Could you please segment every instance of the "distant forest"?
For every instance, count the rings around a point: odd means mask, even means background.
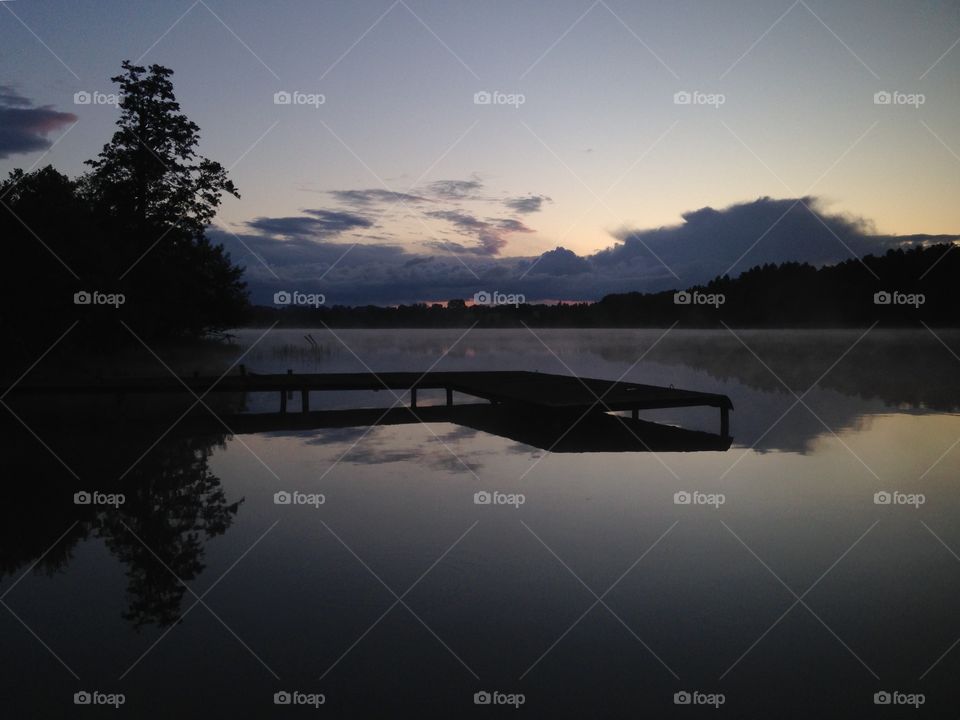
[[[495,305],[468,304],[466,299],[450,299],[446,305],[421,303],[391,307],[369,306],[348,307],[254,306],[250,325],[267,326],[276,322],[285,327],[413,327],[514,327],[667,327],[676,322],[685,327],[718,327],[724,324],[745,327],[865,327],[876,321],[885,326],[919,326],[921,322],[937,326],[957,326],[960,319],[960,257],[952,245],[942,244],[919,248],[892,250],[881,256],[872,255],[818,268],[805,263],[789,262],[752,267],[737,277],[721,276],[704,285],[653,293],[634,292],[608,295],[594,303]]]

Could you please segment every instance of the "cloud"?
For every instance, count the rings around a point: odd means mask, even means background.
[[[0,85],[0,158],[6,158],[12,155],[33,152],[47,149],[53,144],[45,137],[51,132],[78,120],[76,114],[54,111],[51,106],[35,107],[30,100],[18,94],[10,86]]]
[[[734,204],[720,210],[707,207],[685,213],[678,225],[644,230],[625,230],[616,234],[621,243],[596,254],[591,260],[601,268],[626,267],[658,269],[675,280],[673,273],[683,281],[700,282],[727,272],[737,274],[754,265],[801,259],[817,266],[895,247],[900,241],[875,236],[867,220],[827,212],[820,200],[813,197],[778,199],[763,197],[754,201]]]
[[[867,220],[827,212],[816,198],[760,199],[719,209],[705,207],[685,214],[676,225],[649,229],[628,229],[617,232],[614,245],[585,257],[561,246],[535,257],[502,257],[497,252],[508,234],[531,230],[514,218],[483,218],[458,210],[432,210],[431,215],[472,240],[432,242],[424,253],[367,238],[361,243],[334,242],[317,231],[320,210],[293,220],[306,226],[287,227],[292,218],[260,218],[250,224],[251,232],[237,238],[217,230],[211,230],[211,239],[224,243],[236,262],[244,263],[254,302],[269,304],[276,289],[324,292],[329,304],[393,304],[468,298],[479,290],[522,293],[530,300],[595,300],[612,292],[669,290],[705,282],[733,267],[732,276],[763,262],[806,261],[819,266],[870,253],[880,254],[890,247],[960,241],[960,236],[892,236],[876,234]],[[327,215],[324,230],[370,220],[350,213],[332,213],[338,224]],[[681,278],[675,278],[653,254],[663,259]],[[273,276],[257,258],[265,260],[280,279]]]
[[[518,213],[525,214],[539,212],[544,201],[551,202],[550,198],[543,195],[528,195],[526,196],[520,196],[506,199],[503,204],[510,209]]]
[[[511,234],[527,234],[535,231],[519,219],[508,217],[482,217],[474,210],[464,210],[465,203],[500,211],[504,205],[521,214],[535,212],[548,197],[534,194],[504,199],[481,195],[482,181],[475,176],[469,179],[433,181],[413,192],[397,192],[384,188],[358,188],[321,191],[346,207],[342,210],[304,210],[305,215],[280,217],[258,217],[246,223],[249,229],[262,234],[290,239],[295,238],[329,239],[351,230],[376,227],[378,235],[364,234],[364,241],[397,242],[399,237],[388,231],[402,228],[410,213],[399,215],[397,206],[416,206],[414,212],[428,218],[449,223],[449,228],[438,229],[438,236],[420,242],[423,246],[449,254],[493,257],[499,255],[507,245]],[[469,238],[470,242],[452,237],[453,233]]]
[[[544,253],[536,260],[536,264],[531,266],[530,273],[557,276],[574,275],[591,271],[591,264],[588,260],[565,248],[558,247],[553,250]]]
[[[373,226],[373,222],[365,217],[347,212],[318,209],[303,210],[308,216],[271,217],[260,217],[246,223],[248,227],[267,235],[277,235],[289,238],[329,238],[357,228],[368,228]]]
[[[463,234],[474,235],[479,242],[479,246],[465,246],[461,244],[447,241],[434,242],[435,247],[455,252],[466,252],[479,255],[497,255],[507,243],[507,235],[514,233],[531,233],[532,229],[515,219],[504,219],[482,220],[460,210],[440,210],[427,212],[427,216],[449,222]]]
[[[441,199],[452,200],[479,199],[477,193],[483,186],[482,182],[476,179],[469,180],[445,180],[435,181],[428,184],[427,188],[430,194]]]
[[[517,232],[526,233],[533,232],[533,230],[520,221],[512,218],[505,218],[493,220],[491,224],[506,232]]]
[[[28,107],[32,105],[31,101],[25,97],[18,94],[12,87],[4,85],[0,85],[0,105],[12,107]]]
[[[392,203],[419,203],[429,201],[424,197],[406,193],[374,188],[375,189],[337,190],[329,191],[330,195],[340,202],[355,208],[364,209],[377,205]]]
[[[234,261],[246,267],[245,277],[255,303],[271,304],[273,293],[282,289],[325,293],[327,304],[347,304],[351,305],[408,303],[429,299],[445,299],[466,296],[465,289],[470,288],[469,296],[478,290],[477,281],[466,266],[454,257],[413,253],[398,246],[365,242],[356,244],[303,238],[283,240],[257,233],[231,234],[213,227],[208,233],[212,241],[224,245]],[[482,276],[490,265],[490,260],[477,259],[469,263]]]
[[[468,231],[478,231],[487,227],[488,224],[464,212],[453,210],[444,210],[440,211],[432,211],[425,213],[430,217],[446,220],[461,229]]]

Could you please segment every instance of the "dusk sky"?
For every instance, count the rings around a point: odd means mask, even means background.
[[[953,2],[735,2],[427,2],[420,0],[337,2],[154,2],[17,0],[0,6],[0,172],[49,164],[74,177],[110,137],[117,110],[102,101],[123,59],[170,66],[181,109],[202,129],[201,153],[227,166],[243,198],[227,198],[211,233],[246,267],[254,301],[265,302],[271,291],[290,287],[327,293],[328,302],[402,302],[466,297],[481,289],[522,292],[530,299],[593,299],[614,290],[676,288],[769,260],[833,262],[898,244],[903,236],[960,234],[960,4]],[[278,91],[294,94],[291,104],[274,103]],[[90,104],[75,103],[75,93],[91,93]],[[491,93],[491,103],[475,102],[477,93]]]

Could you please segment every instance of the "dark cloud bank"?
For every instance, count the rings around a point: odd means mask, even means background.
[[[323,291],[329,304],[394,304],[470,297],[479,290],[523,293],[528,300],[595,300],[610,292],[666,290],[701,283],[728,272],[732,277],[757,264],[798,260],[821,265],[908,245],[955,241],[957,236],[889,236],[876,234],[867,221],[827,212],[816,198],[776,199],[766,197],[718,210],[708,207],[686,213],[679,224],[659,228],[618,232],[611,247],[583,257],[561,247],[534,257],[498,257],[508,235],[532,232],[522,221],[510,218],[479,218],[463,210],[427,210],[427,215],[464,236],[465,243],[425,240],[422,252],[412,252],[399,246],[362,240],[363,232],[376,224],[367,216],[350,212],[311,210],[296,218],[258,218],[248,224],[250,231],[236,236],[213,229],[215,239],[225,244],[237,261],[245,264],[254,302],[268,304],[277,288]],[[441,194],[460,196],[479,190],[474,186],[443,184],[431,188],[434,197]],[[397,197],[352,197],[357,204],[396,201]],[[269,264],[279,281],[252,255],[251,251]]]

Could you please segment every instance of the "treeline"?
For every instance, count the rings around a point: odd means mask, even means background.
[[[818,268],[806,263],[789,262],[752,267],[737,277],[721,276],[704,285],[662,292],[611,294],[594,303],[531,304],[490,306],[469,304],[458,298],[447,303],[402,305],[395,307],[366,306],[300,307],[254,307],[251,324],[264,327],[276,322],[285,327],[404,327],[415,328],[476,326],[494,328],[531,326],[540,327],[667,327],[676,322],[685,327],[719,327],[725,324],[744,327],[865,327],[876,321],[885,326],[917,327],[922,322],[938,326],[960,325],[960,254],[950,245],[936,245],[905,250],[892,250],[881,256],[868,256]]]

